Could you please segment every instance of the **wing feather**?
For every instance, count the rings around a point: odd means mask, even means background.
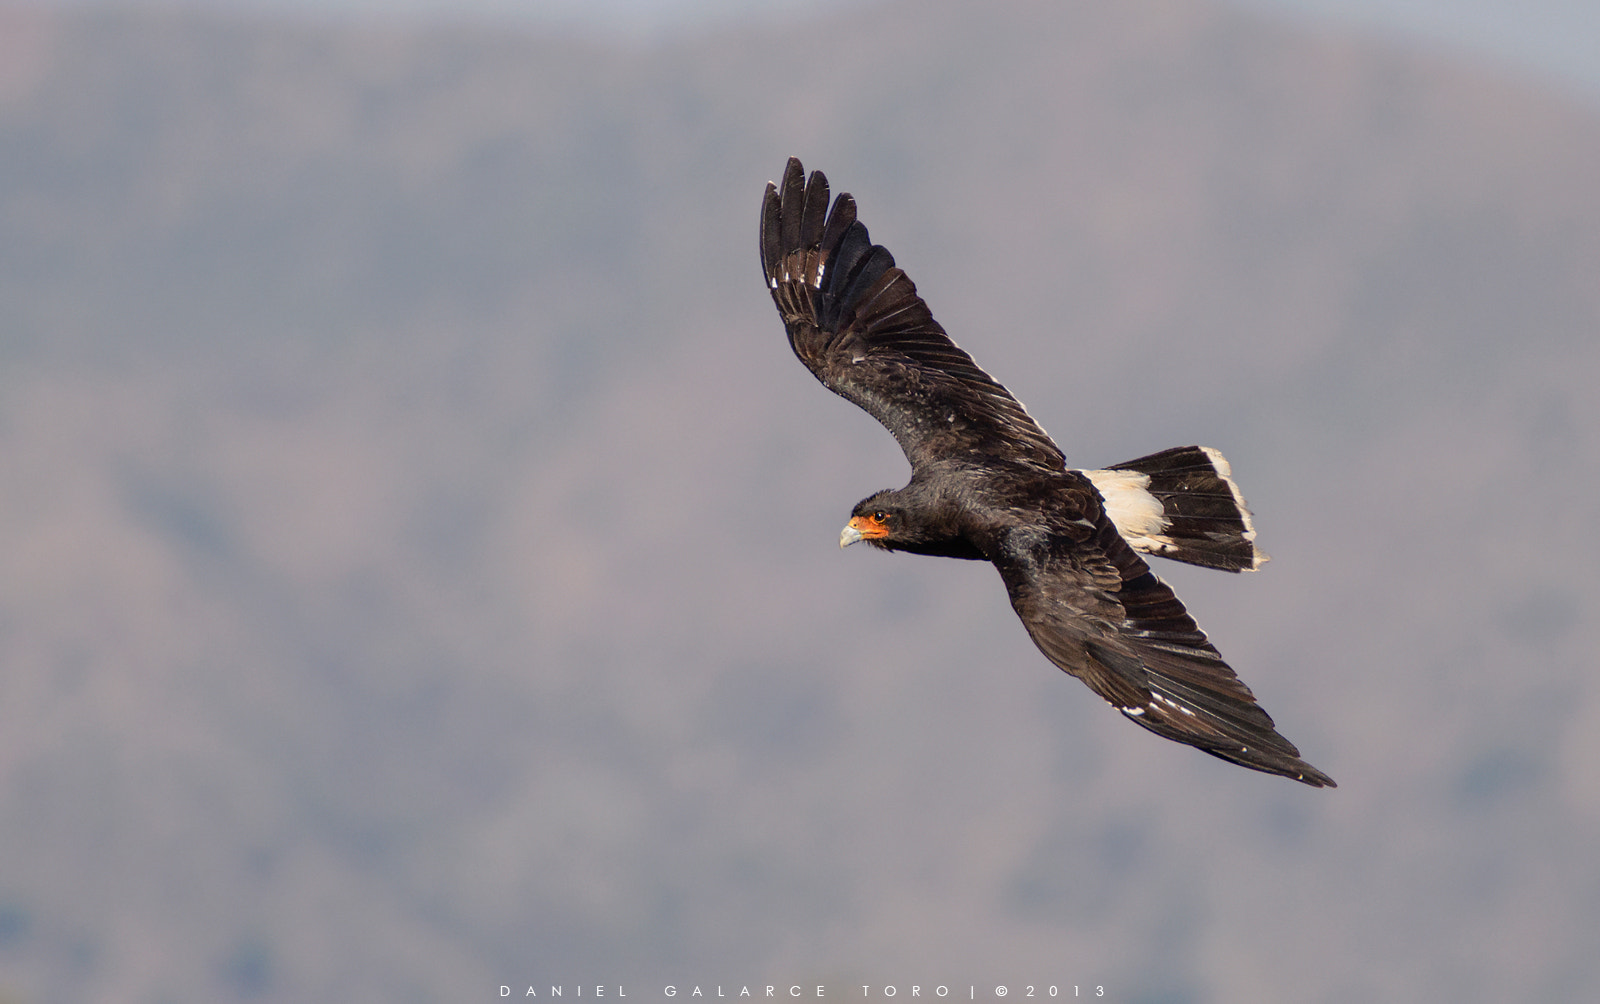
[[[1301,759],[1297,747],[1275,730],[1274,722],[1204,634],[1171,589],[1154,574],[1101,513],[1091,540],[1074,540],[1069,547],[1037,546],[997,562],[1017,612],[1039,649],[1060,668],[1077,677],[1126,716],[1154,733],[1248,768],[1291,777],[1316,787],[1334,787],[1333,780]]]
[[[821,171],[806,178],[799,160],[790,158],[780,187],[769,183],[763,205],[760,247],[764,273],[795,353],[825,386],[868,411],[891,431],[914,466],[947,458],[976,456],[1058,470],[1064,467],[1063,455],[1020,403],[949,338],[887,248],[872,243],[850,194],[840,194],[828,210],[829,186]]]

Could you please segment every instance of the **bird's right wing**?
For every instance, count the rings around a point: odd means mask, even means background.
[[[767,284],[784,322],[793,351],[825,386],[866,410],[894,434],[914,468],[928,461],[951,459],[1020,462],[1060,471],[1065,462],[1058,448],[1006,389],[976,365],[936,322],[911,281],[884,247],[872,244],[850,194],[841,194],[830,209],[828,181],[819,170],[807,181],[799,159],[790,158],[781,187],[768,184],[762,212],[760,250]]]

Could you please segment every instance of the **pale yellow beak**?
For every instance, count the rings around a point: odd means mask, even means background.
[[[867,516],[858,516],[852,518],[841,532],[840,539],[840,547],[843,548],[864,539],[869,540],[886,537],[890,530],[882,520]]]

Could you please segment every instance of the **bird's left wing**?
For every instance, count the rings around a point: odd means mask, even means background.
[[[944,459],[1008,460],[1058,470],[1065,466],[1061,452],[1020,403],[949,338],[886,248],[872,244],[850,194],[841,194],[830,209],[828,181],[819,170],[806,179],[800,160],[790,158],[781,187],[768,184],[762,211],[760,249],[767,284],[784,322],[793,351],[825,386],[865,409],[892,432],[913,466]]]
[[[1072,540],[1035,536],[1033,548],[1019,548],[997,562],[1015,609],[1039,649],[1057,666],[1079,678],[1134,722],[1167,739],[1187,744],[1235,764],[1293,778],[1314,787],[1334,787],[1334,780],[1301,759],[1297,747],[1275,730],[1274,722],[1204,634],[1178,598],[1123,539],[1103,513],[1091,529]]]

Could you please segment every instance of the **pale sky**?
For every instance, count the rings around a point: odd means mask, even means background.
[[[1372,31],[1496,61],[1511,70],[1582,92],[1591,100],[1600,102],[1600,4],[1593,0],[1227,0],[1236,4],[1295,17],[1358,25]],[[197,7],[267,10],[319,15],[446,15],[557,21],[572,25],[637,34],[672,32],[708,22],[751,16],[776,16],[845,3],[849,0],[176,0],[180,4]],[[173,6],[174,0],[46,0],[61,5]]]

